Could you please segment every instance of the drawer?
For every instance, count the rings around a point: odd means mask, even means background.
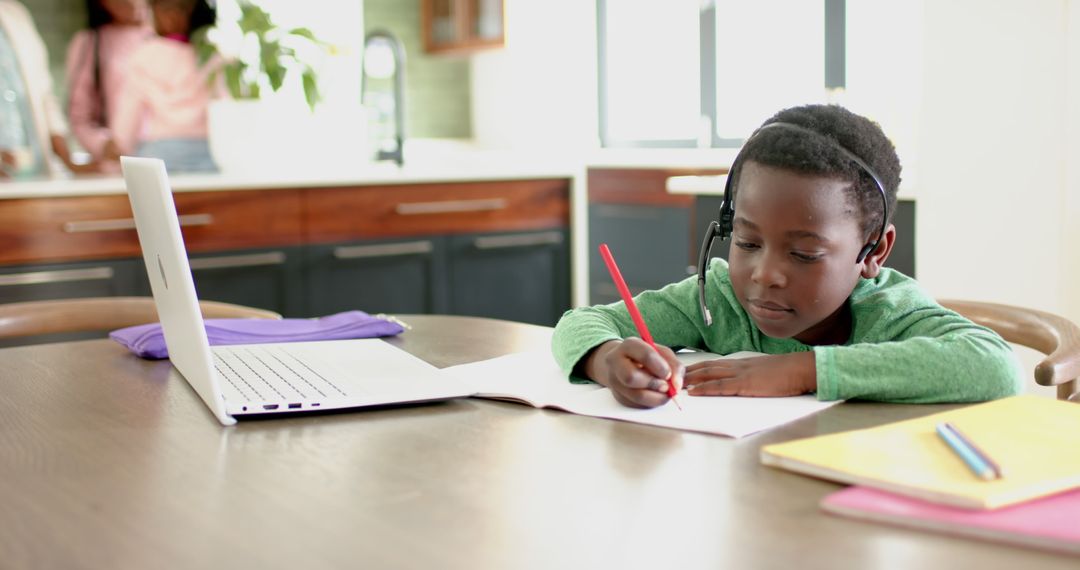
[[[727,170],[650,169],[610,169],[590,168],[587,175],[588,195],[589,203],[624,204],[688,207],[693,205],[694,196],[669,194],[666,190],[667,178],[671,176],[724,174]]]
[[[174,195],[183,228],[183,235],[189,252],[199,252],[293,245],[300,243],[303,235],[302,224],[303,190],[258,190],[243,191],[178,193]],[[184,219],[193,220],[185,226]]]
[[[306,223],[308,241],[317,243],[362,238],[370,238],[530,230],[567,227],[569,223],[569,179],[546,180],[527,180],[313,189],[307,191]]]
[[[0,264],[130,257],[141,255],[129,201],[126,195],[0,200]],[[296,243],[301,237],[301,193],[295,190],[177,193],[175,198],[188,251],[204,251]]]

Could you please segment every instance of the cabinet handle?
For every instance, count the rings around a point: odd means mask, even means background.
[[[349,259],[372,258],[425,254],[433,251],[433,242],[426,240],[419,241],[361,246],[340,246],[334,248],[332,256],[336,259]]]
[[[503,198],[492,198],[493,199],[458,200],[427,202],[400,203],[395,206],[395,212],[400,215],[417,215],[493,211],[507,208],[508,204],[507,200]]]
[[[75,233],[98,232],[135,229],[135,223],[133,218],[124,218],[120,219],[111,219],[76,221],[67,222],[63,223],[62,228],[65,233]],[[180,226],[201,226],[210,225],[213,221],[212,214],[190,214],[179,216]]]
[[[110,267],[96,267],[91,268],[29,272],[5,275],[0,275],[0,286],[11,286],[45,284],[77,281],[104,280],[112,279],[115,271]]]
[[[659,213],[653,209],[637,206],[610,204],[594,204],[589,206],[600,216],[612,218],[624,218],[638,220],[655,220],[659,218]]]
[[[285,262],[286,256],[285,252],[276,251],[271,252],[200,258],[191,259],[189,263],[192,270],[199,270],[281,265]]]
[[[538,233],[478,237],[473,240],[473,244],[476,249],[486,250],[512,248],[559,244],[563,242],[562,233],[555,231]]]

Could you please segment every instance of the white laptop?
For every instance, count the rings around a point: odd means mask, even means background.
[[[164,163],[157,159],[121,157],[121,163],[152,291],[171,361],[223,425],[234,425],[237,417],[432,401],[470,395],[471,391],[461,382],[440,373],[435,367],[380,339],[217,346],[209,345]]]

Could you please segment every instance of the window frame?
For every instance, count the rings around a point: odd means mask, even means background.
[[[717,102],[716,6],[713,0],[701,0],[699,19],[699,77],[700,91],[699,102],[702,121],[708,120],[710,135],[707,148],[736,148],[743,145],[745,138],[720,138],[715,127],[717,119]],[[598,130],[601,148],[701,148],[699,139],[615,139],[610,136],[610,121],[607,105],[608,96],[607,75],[607,3],[626,0],[597,0]],[[846,0],[821,0],[825,11],[823,88],[828,91],[845,89],[846,81]]]

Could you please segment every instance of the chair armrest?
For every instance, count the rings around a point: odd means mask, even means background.
[[[941,305],[962,315],[977,324],[988,327],[1002,336],[1007,341],[1032,348],[1047,355],[1035,368],[1035,379],[1042,386],[1059,386],[1080,378],[1080,327],[1061,316],[1038,310],[993,303],[956,300],[938,300]]]

